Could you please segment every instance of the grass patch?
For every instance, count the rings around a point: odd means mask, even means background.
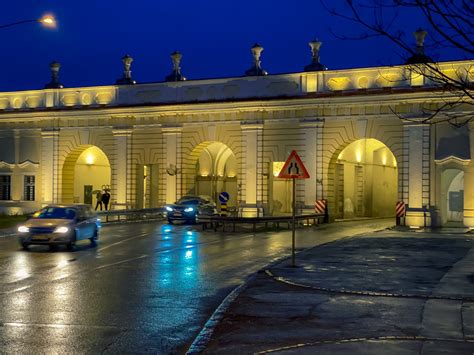
[[[11,228],[22,222],[26,221],[27,217],[24,215],[0,215],[0,229]]]

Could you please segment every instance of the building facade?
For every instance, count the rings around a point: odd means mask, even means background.
[[[447,101],[456,101],[456,92],[443,90],[427,76],[416,75],[405,66],[313,71],[276,75],[253,75],[220,79],[184,81],[179,70],[179,59],[174,67],[177,80],[158,83],[135,84],[129,75],[131,58],[127,56],[123,81],[113,86],[62,88],[57,82],[58,65],[53,66],[53,83],[43,90],[0,93],[0,213],[24,213],[50,203],[95,203],[95,191],[110,187],[112,209],[157,207],[174,201],[186,194],[210,195],[216,202],[219,192],[226,191],[230,194],[229,206],[234,207],[244,215],[285,213],[291,211],[291,183],[276,176],[291,151],[297,150],[311,177],[297,182],[296,200],[299,210],[313,211],[316,199],[327,199],[330,219],[394,216],[396,201],[404,201],[407,206],[406,224],[412,226],[456,224],[474,228],[474,119],[460,126],[444,122],[429,124],[426,120],[426,108],[437,109]],[[442,72],[465,73],[466,80],[473,81],[472,61],[437,63]],[[459,105],[447,114],[472,115],[472,105]]]

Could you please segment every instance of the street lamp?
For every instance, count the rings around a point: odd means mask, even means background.
[[[19,21],[4,25],[0,25],[0,29],[10,27],[17,25],[26,23],[37,22],[41,24],[46,27],[53,28],[57,27],[56,26],[56,20],[53,15],[49,14],[47,14],[37,19],[31,19]]]

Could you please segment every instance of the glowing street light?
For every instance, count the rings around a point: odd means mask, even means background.
[[[44,25],[45,27],[54,28],[55,28],[57,24],[54,16],[50,14],[46,14],[39,19],[37,21]]]
[[[9,24],[1,25],[0,24],[0,29],[14,26],[22,24],[27,23],[37,22],[46,27],[51,28],[55,28],[57,23],[56,24],[56,20],[54,16],[50,14],[47,14],[37,19],[31,19],[14,22]]]

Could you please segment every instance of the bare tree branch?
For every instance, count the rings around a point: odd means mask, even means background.
[[[424,54],[424,48],[431,48],[441,50],[448,48],[454,48],[463,56],[469,60],[474,53],[474,4],[472,0],[345,0],[343,8],[330,7],[324,0],[320,0],[327,12],[344,20],[358,25],[362,31],[358,34],[348,36],[344,34],[333,34],[339,39],[363,40],[375,37],[384,37],[408,54],[410,58],[407,67],[408,72],[417,75],[421,75],[432,85],[449,94],[446,100],[434,110],[424,109],[422,123],[432,123],[447,122],[457,127],[463,126],[473,119],[472,108],[474,104],[474,82],[473,77],[474,69],[470,67],[461,72],[455,68],[449,69],[444,65],[435,62]],[[396,16],[408,11],[416,11],[429,27],[431,45],[415,47],[406,40],[404,28],[397,28]],[[406,121],[411,118],[403,117],[391,108],[392,113]],[[471,107],[467,112],[459,109],[464,106]]]

